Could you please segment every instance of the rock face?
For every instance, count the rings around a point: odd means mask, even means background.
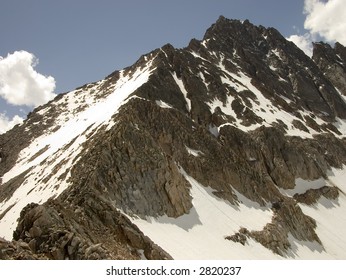
[[[346,76],[346,48],[338,42],[336,43],[334,48],[327,44],[322,42],[314,44],[313,54],[312,58],[325,75],[331,82],[335,87],[335,88],[339,90],[342,95],[345,95],[346,89],[345,74]]]
[[[316,242],[323,249],[323,244],[316,232],[316,221],[301,210],[300,204],[315,205],[321,196],[333,200],[338,199],[340,190],[332,185],[301,194],[287,195],[284,191],[295,190],[297,177],[309,181],[327,177],[331,168],[341,168],[346,162],[346,147],[342,123],[346,116],[346,106],[343,97],[346,93],[345,48],[337,43],[334,49],[325,44],[315,44],[313,59],[308,57],[292,43],[284,39],[277,30],[221,17],[208,29],[202,41],[193,39],[186,48],[178,50],[169,44],[141,57],[134,65],[121,71],[116,71],[103,80],[60,95],[54,100],[34,110],[23,124],[0,136],[0,174],[2,178],[0,189],[0,235],[14,241],[0,240],[0,259],[140,259],[171,259],[170,254],[161,248],[136,226],[136,221],[159,217],[178,218],[190,213],[194,208],[191,186],[181,170],[206,187],[211,187],[213,195],[235,207],[243,203],[239,195],[273,212],[271,222],[264,225],[262,230],[254,230],[242,227],[226,237],[231,249],[233,241],[246,245],[249,237],[280,256],[287,256],[291,250],[290,235],[299,241]]]

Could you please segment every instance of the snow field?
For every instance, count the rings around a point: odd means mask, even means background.
[[[148,216],[146,220],[132,217],[129,218],[150,238],[165,250],[175,259],[282,259],[282,257],[275,254],[252,239],[248,239],[246,246],[226,240],[225,237],[233,234],[238,231],[240,227],[245,227],[250,230],[260,230],[272,219],[272,211],[267,207],[261,207],[255,202],[248,199],[233,189],[241,203],[238,207],[213,195],[211,188],[203,186],[181,169],[181,172],[191,185],[190,195],[191,194],[193,207],[190,212],[175,219],[164,216],[156,218]],[[292,246],[285,257],[289,259],[345,259],[346,255],[346,215],[346,195],[342,193],[336,201],[332,201],[322,198],[313,206],[300,205],[304,213],[316,220],[317,224],[316,231],[322,242],[322,247],[318,242],[298,241],[289,233],[289,240]],[[290,195],[297,193],[303,193],[308,189],[321,187],[325,183],[338,186],[346,194],[346,166],[343,170],[333,169],[328,180],[320,179],[312,181],[297,179],[295,189],[285,195]]]
[[[192,201],[193,207],[188,214],[183,215],[177,218],[171,218],[164,216],[157,218],[149,217],[145,220],[131,217],[130,218],[146,235],[170,254],[175,259],[254,259],[258,258],[265,259],[269,259],[280,258],[264,247],[260,244],[250,239],[246,246],[226,240],[225,237],[233,234],[238,231],[241,227],[245,227],[251,230],[261,230],[265,224],[271,221],[272,215],[272,211],[266,207],[261,207],[242,196],[240,200],[244,202],[238,206],[232,205],[228,202],[218,198],[212,194],[212,189],[203,186],[182,170],[181,172],[191,185],[190,193],[192,197]]]

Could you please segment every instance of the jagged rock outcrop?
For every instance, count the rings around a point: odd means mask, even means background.
[[[103,80],[61,95],[49,103],[34,110],[23,124],[0,136],[0,174],[3,180],[0,187],[0,237],[2,228],[9,239],[8,227],[14,231],[12,243],[0,240],[0,257],[7,259],[47,258],[54,259],[171,259],[170,255],[141,231],[136,222],[164,217],[170,221],[193,214],[195,210],[191,182],[187,181],[186,173],[203,186],[212,188],[211,194],[235,209],[249,201],[262,211],[270,211],[272,219],[259,230],[243,227],[238,228],[226,239],[246,245],[249,237],[276,254],[286,257],[291,247],[290,236],[299,241],[317,242],[322,249],[323,243],[316,232],[316,221],[302,211],[300,204],[309,205],[316,203],[321,196],[334,200],[339,198],[339,189],[328,186],[300,194],[287,195],[287,191],[294,191],[298,177],[307,181],[328,178],[330,168],[341,168],[346,162],[345,132],[342,123],[346,116],[346,105],[342,96],[346,94],[345,59],[344,47],[338,43],[333,50],[328,45],[316,44],[313,59],[306,56],[300,49],[280,35],[277,30],[221,17],[208,29],[202,41],[193,39],[186,48],[176,49],[168,44],[143,56],[133,65],[123,70],[114,72]]]
[[[321,245],[321,241],[315,232],[316,224],[315,220],[308,216],[303,214],[303,212],[293,199],[282,199],[284,200],[277,201],[273,203],[272,207],[274,214],[271,222],[265,225],[263,229],[259,231],[250,231],[245,228],[242,228],[232,236],[228,236],[225,238],[234,242],[239,242],[245,246],[247,238],[252,238],[277,254],[284,256],[291,247],[289,240],[289,233],[298,240],[314,242],[314,241]]]
[[[340,190],[336,187],[334,187],[325,186],[317,189],[310,189],[305,192],[306,193],[300,194],[296,194],[292,197],[298,202],[303,203],[309,205],[315,204],[322,196],[330,200],[334,200],[338,198]]]
[[[340,92],[342,94],[345,96],[346,88],[345,75],[346,77],[346,48],[338,42],[335,43],[335,47],[333,48],[327,43],[320,42],[318,43],[314,43],[313,54],[312,58],[324,74]]]
[[[31,249],[28,244],[22,241],[12,241],[10,242],[4,239],[0,238],[0,259],[3,260],[48,260],[48,258],[44,255],[39,255],[34,253]]]
[[[74,199],[78,198],[82,200],[83,206],[77,205],[70,207],[75,202],[68,199],[62,201],[58,200],[50,201],[45,205],[30,204],[24,208],[21,214],[16,231],[14,233],[14,244],[19,244],[18,248],[23,248],[26,250],[23,257],[19,254],[18,249],[16,249],[7,254],[6,258],[40,258],[44,258],[60,260],[69,259],[79,260],[88,259],[139,259],[144,257],[150,259],[170,259],[171,257],[141,232],[123,215],[111,206],[90,193],[77,196]],[[10,250],[2,250],[4,254]]]
[[[330,82],[322,74],[316,64],[291,42],[287,41],[278,31],[273,28],[267,28],[254,26],[248,21],[243,22],[237,21],[231,21],[221,16],[218,21],[207,31],[204,37],[206,45],[215,51],[221,52],[232,60],[224,63],[225,68],[230,67],[229,70],[237,69],[237,65],[246,73],[252,77],[252,84],[256,86],[267,98],[274,99],[276,103],[281,106],[286,102],[280,97],[285,97],[289,100],[294,101],[295,105],[291,104],[288,106],[283,105],[283,109],[293,112],[301,107],[307,109],[317,115],[323,115],[331,120],[335,116],[345,118],[345,104]]]

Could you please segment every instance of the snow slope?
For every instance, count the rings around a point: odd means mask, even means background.
[[[265,224],[271,221],[272,211],[267,207],[260,207],[254,202],[249,200],[237,192],[238,199],[242,202],[239,206],[235,206],[213,195],[211,187],[205,187],[181,170],[182,173],[191,185],[191,193],[193,206],[189,213],[176,219],[163,216],[158,218],[148,217],[146,220],[130,217],[135,224],[156,243],[169,253],[175,259],[283,259],[252,239],[248,239],[246,246],[226,240],[225,236],[231,235],[238,231],[240,227],[245,227],[250,230],[261,230]],[[289,234],[289,240],[292,247],[286,257],[296,259],[346,259],[346,241],[344,237],[346,233],[346,194],[341,194],[337,201],[331,202],[322,198],[313,206],[300,205],[304,213],[315,219],[317,223],[317,233],[323,243],[323,247],[316,242],[299,241]],[[346,193],[346,167],[342,170],[332,169],[328,182],[332,185],[336,185]],[[310,182],[298,179],[296,190],[300,193],[313,187],[315,182]],[[321,184],[322,179],[316,181]]]
[[[328,254],[328,257],[332,259],[346,259],[346,242],[345,238],[346,234],[346,181],[346,166],[342,169],[337,169],[333,168],[330,172],[328,179],[328,185],[337,186],[342,192],[337,200],[329,200],[323,197],[321,197],[317,203],[311,206],[308,206],[301,204],[300,205],[304,213],[315,219],[317,223],[317,227],[316,232],[322,242],[325,250]]]
[[[108,127],[114,125],[112,117],[118,110],[121,106],[127,102],[128,98],[135,90],[148,81],[149,77],[154,69],[152,69],[152,61],[148,61],[145,67],[137,70],[130,75],[125,76],[123,71],[120,72],[120,78],[115,84],[113,93],[103,99],[93,100],[89,102],[81,97],[88,95],[82,93],[76,94],[76,91],[72,91],[64,96],[63,100],[58,100],[57,103],[68,101],[69,110],[65,110],[65,115],[59,115],[57,122],[59,129],[53,132],[49,131],[45,134],[37,138],[24,149],[20,153],[17,161],[13,168],[3,175],[2,180],[3,184],[9,181],[24,172],[28,172],[25,176],[25,180],[9,199],[0,203],[0,215],[5,214],[0,221],[0,237],[10,240],[12,239],[12,234],[15,229],[20,212],[28,203],[43,203],[52,197],[56,197],[69,186],[68,180],[72,166],[77,161],[82,148],[82,144],[91,136],[96,133],[99,128],[105,125]],[[85,109],[79,112],[73,109],[81,107],[82,103],[86,104]],[[38,113],[43,114],[45,109]],[[52,104],[55,106],[60,104]]]
[[[225,239],[225,237],[233,234],[238,231],[241,226],[255,230],[260,230],[267,223],[271,221],[272,211],[267,207],[261,207],[255,203],[248,200],[244,197],[239,195],[238,199],[244,202],[237,207],[225,201],[218,198],[212,194],[212,189],[203,186],[182,170],[181,172],[191,185],[191,192],[193,207],[188,214],[175,218],[171,218],[164,216],[158,218],[148,217],[146,220],[130,217],[133,222],[148,236],[156,243],[169,253],[175,259],[248,259],[259,258],[267,259],[280,258],[257,242],[250,240],[246,248],[239,243],[234,243]]]

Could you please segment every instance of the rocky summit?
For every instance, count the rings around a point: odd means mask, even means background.
[[[337,42],[334,47],[324,43],[315,43],[312,59],[274,29],[221,17],[206,32],[202,40],[192,39],[186,48],[177,49],[168,44],[140,57],[136,63],[101,80],[59,95],[53,100],[30,113],[24,123],[0,136],[0,259],[292,259],[346,259],[346,167],[346,48]]]

